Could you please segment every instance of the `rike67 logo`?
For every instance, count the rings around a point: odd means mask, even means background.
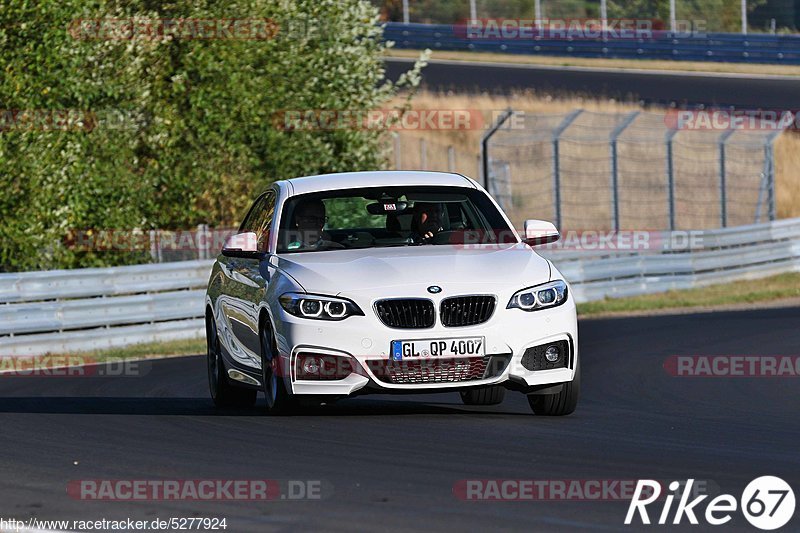
[[[792,518],[795,508],[795,495],[790,485],[780,478],[772,476],[762,476],[751,481],[744,490],[739,500],[729,494],[718,495],[706,503],[704,513],[700,512],[701,504],[709,495],[698,495],[690,501],[694,479],[688,479],[685,485],[675,480],[668,485],[669,492],[663,497],[661,484],[654,480],[638,480],[624,523],[631,526],[637,515],[642,524],[649,525],[651,520],[647,507],[656,502],[663,503],[656,523],[662,525],[669,523],[678,526],[685,517],[690,524],[698,525],[698,514],[710,525],[722,525],[728,523],[739,508],[748,522],[755,527],[762,530],[775,530],[787,524]],[[672,506],[676,497],[679,500],[673,515]]]

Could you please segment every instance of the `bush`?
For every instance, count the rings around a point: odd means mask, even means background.
[[[144,0],[120,3],[66,0],[37,3],[17,1],[0,11],[0,56],[4,70],[0,83],[0,264],[2,271],[123,264],[148,260],[146,253],[80,251],[66,244],[71,234],[91,229],[191,228],[198,223],[234,226],[256,193],[275,180],[306,174],[378,168],[384,165],[385,132],[377,130],[285,131],[273,123],[283,110],[306,109],[370,110],[387,103],[402,85],[414,87],[422,61],[395,86],[384,79],[382,34],[374,7],[356,0],[206,1],[179,0],[162,5]],[[194,39],[178,36],[108,40],[92,38],[92,24],[79,25],[75,20],[131,19],[270,19],[277,24],[278,32],[270,39]]]

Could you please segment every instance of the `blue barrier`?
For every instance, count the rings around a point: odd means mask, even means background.
[[[589,38],[555,38],[547,36],[535,36],[514,39],[468,38],[465,26],[451,25],[406,24],[392,22],[385,24],[384,39],[395,42],[396,48],[495,52],[515,54],[532,54],[570,57],[648,59],[764,63],[800,65],[800,35],[711,33],[700,35],[680,35],[665,31],[654,31],[645,38],[619,38],[615,39]]]

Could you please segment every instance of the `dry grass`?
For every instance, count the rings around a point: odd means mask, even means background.
[[[608,179],[610,172],[608,138],[610,120],[590,112],[623,114],[644,110],[635,104],[606,99],[600,100],[573,96],[561,98],[531,92],[508,95],[437,93],[424,92],[414,97],[413,109],[432,109],[479,110],[484,122],[471,129],[399,131],[400,167],[410,169],[453,170],[477,178],[479,174],[480,139],[489,124],[507,108],[525,112],[525,128],[500,135],[497,140],[522,139],[516,143],[504,142],[493,148],[493,157],[510,162],[512,196],[506,208],[515,223],[532,216],[553,218],[550,204],[540,198],[552,198],[551,148],[548,137],[542,133],[560,119],[543,120],[541,129],[529,120],[529,115],[556,115],[582,108],[586,112],[577,120],[560,146],[563,170],[572,179],[566,186],[571,209],[565,210],[562,226],[572,229],[590,228],[600,229],[608,225],[611,213]],[[618,143],[621,227],[662,229],[668,222],[663,119],[657,115],[644,113],[622,136]],[[705,132],[682,132],[673,145],[678,227],[685,229],[715,227],[719,222],[718,163],[716,159],[716,135]],[[729,194],[728,213],[730,225],[752,223],[761,167],[760,148],[743,144],[753,140],[752,134],[737,134],[730,139],[727,149]],[[775,144],[778,217],[800,217],[800,134],[786,131]],[[425,146],[425,162],[421,155],[421,141]],[[452,147],[452,158],[448,158],[448,147]]]
[[[676,71],[791,76],[800,76],[800,66],[761,64],[747,64],[716,62],[703,62],[656,60],[583,58],[480,52],[434,51],[430,59],[496,62],[549,66],[563,66],[586,67],[605,69],[660,70]],[[418,50],[406,50],[392,49],[385,55],[389,57],[416,58],[420,55]]]
[[[800,297],[800,273],[792,272],[755,280],[742,280],[732,283],[710,285],[705,287],[683,290],[677,290],[661,293],[583,303],[578,305],[578,312],[583,317],[622,314],[632,314],[645,311],[686,309],[685,308],[723,309],[746,304],[754,304],[783,301],[791,303]]]
[[[450,170],[448,166],[447,147],[452,146],[455,152],[455,166],[454,170],[477,179],[479,175],[479,146],[481,137],[488,126],[492,123],[508,108],[533,114],[550,114],[565,113],[580,108],[590,111],[607,112],[629,112],[639,108],[632,104],[622,103],[611,100],[594,100],[581,97],[557,98],[547,94],[521,93],[509,95],[466,94],[422,92],[414,97],[412,107],[419,110],[440,109],[467,110],[479,110],[483,118],[482,123],[476,123],[474,128],[458,130],[439,130],[401,131],[399,135],[401,140],[401,167],[411,169]],[[422,165],[420,154],[420,143],[423,139],[427,149],[427,165]]]
[[[777,202],[777,214],[779,218],[788,218],[800,216],[800,133],[792,131],[781,135],[777,140],[775,144],[776,176]]]

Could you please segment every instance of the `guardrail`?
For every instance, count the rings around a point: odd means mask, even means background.
[[[203,337],[204,294],[211,267],[209,259],[180,262],[122,267],[0,274],[0,356],[60,353],[115,347],[138,343]],[[789,219],[762,224],[696,232],[657,232],[649,234],[655,242],[667,244],[661,248],[644,251],[557,249],[543,249],[540,253],[553,261],[571,283],[574,295],[579,302],[681,289],[800,270],[800,219]],[[669,243],[689,237],[694,243],[679,251]]]
[[[604,299],[654,293],[677,289],[685,289],[800,270],[800,219],[787,219],[761,224],[694,232],[657,232],[658,242],[667,243],[678,238],[690,238],[694,243],[684,249],[667,249],[663,251],[629,252],[619,251],[545,250],[540,254],[552,260],[572,286],[574,296],[579,303]]]
[[[118,267],[0,274],[0,355],[37,355],[47,353],[61,353],[123,346],[137,343],[196,338],[203,336],[204,296],[212,263],[207,259],[180,262]]]
[[[502,38],[470,37],[464,25],[437,25],[389,22],[385,26],[384,39],[395,42],[397,48],[444,50],[456,50],[598,58],[660,59],[677,60],[795,64],[800,64],[800,36],[792,35],[715,33],[701,34],[675,34],[665,31],[654,31],[646,38],[615,39],[589,38],[557,38],[538,36],[523,38]]]

